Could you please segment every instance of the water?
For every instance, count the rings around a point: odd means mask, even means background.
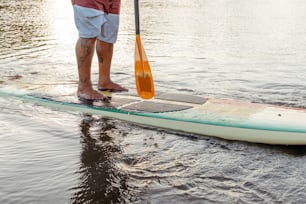
[[[209,137],[199,137],[137,126],[123,122],[80,113],[61,112],[11,98],[0,98],[1,109],[0,118],[0,203],[190,203],[304,203],[306,196],[306,151],[304,147],[286,147],[227,141]],[[155,1],[143,0],[140,7],[142,42],[148,56],[155,82],[155,90],[205,95],[221,98],[229,98],[306,108],[306,85],[305,81],[306,47],[305,2],[301,0],[213,0],[179,0]],[[73,83],[77,78],[74,50],[77,34],[74,26],[70,1],[54,0],[11,1],[0,0],[0,42],[1,86],[17,85],[34,89],[34,84],[43,84],[48,89],[50,84]],[[133,1],[122,1],[120,32],[113,59],[112,78],[131,89],[134,88],[133,56],[135,39],[134,28]],[[93,82],[98,79],[96,58],[93,65]]]

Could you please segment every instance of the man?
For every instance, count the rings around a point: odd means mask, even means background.
[[[94,89],[91,80],[91,67],[94,51],[97,53],[99,66],[99,73],[98,90],[124,91],[128,91],[127,89],[111,81],[110,76],[110,71],[113,52],[113,44],[116,42],[117,38],[119,23],[120,0],[72,0],[74,12],[75,23],[79,33],[79,38],[76,44],[76,54],[79,77],[79,82],[77,94],[80,99],[91,100],[106,100],[105,96]]]

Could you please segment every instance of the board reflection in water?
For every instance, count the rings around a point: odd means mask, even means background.
[[[72,203],[124,203],[134,201],[138,198],[133,188],[127,185],[128,175],[116,166],[116,162],[122,157],[122,149],[118,143],[112,137],[111,130],[116,128],[113,121],[105,118],[96,119],[90,115],[86,115],[83,119],[80,125],[81,133],[81,143],[80,166],[79,171],[75,173],[80,174],[80,180],[78,186],[72,189],[73,194],[71,199]]]

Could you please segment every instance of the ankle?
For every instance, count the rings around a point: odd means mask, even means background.
[[[92,83],[90,82],[84,82],[86,83],[82,82],[79,82],[78,86],[78,90],[81,91],[89,89],[92,89]]]
[[[92,84],[91,80],[79,80],[78,84],[80,85],[78,86],[87,86],[85,87],[89,86],[92,86]]]
[[[106,86],[112,83],[112,81],[110,80],[99,80],[98,85],[99,86],[103,86],[101,87]]]

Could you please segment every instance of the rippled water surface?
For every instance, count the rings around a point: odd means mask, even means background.
[[[0,100],[0,203],[276,203],[304,203],[306,198],[306,147],[294,147],[263,145],[221,140],[214,138],[182,134],[151,128],[140,127],[120,121],[82,113],[59,111],[14,98],[2,96]],[[143,0],[141,4],[141,34],[144,47],[148,55],[157,90],[243,100],[306,108],[306,11],[306,2],[302,0],[180,0],[155,1]],[[0,86],[34,91],[43,88],[50,96],[54,85],[74,84],[77,77],[74,48],[77,37],[70,1],[56,0],[22,0],[16,1],[0,0]],[[132,1],[122,0],[120,32],[115,47],[112,70],[112,79],[134,90],[134,21]],[[93,61],[93,82],[98,79],[97,60]]]

